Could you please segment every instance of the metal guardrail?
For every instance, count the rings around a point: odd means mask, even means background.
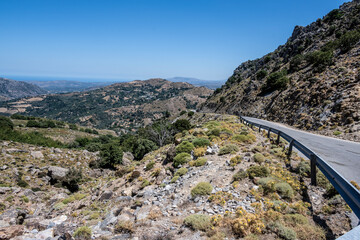
[[[279,143],[281,138],[285,139],[289,144],[288,158],[290,159],[291,154],[293,147],[294,147],[310,160],[311,164],[311,184],[316,186],[316,167],[318,167],[343,198],[359,219],[360,219],[360,192],[356,188],[334,169],[314,152],[287,134],[279,130],[263,125],[252,122],[247,120],[240,116],[240,120],[248,125],[252,128],[255,126],[259,128],[259,133],[262,129],[268,131],[268,139],[271,135],[271,132],[277,134],[277,143]]]

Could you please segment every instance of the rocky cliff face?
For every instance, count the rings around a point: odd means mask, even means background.
[[[25,97],[41,95],[41,94],[45,94],[48,92],[33,84],[27,83],[25,82],[12,80],[4,78],[0,78],[0,101],[4,101],[14,99]]]
[[[358,141],[360,140],[360,74],[359,70],[360,64],[360,5],[357,0],[343,5],[338,9],[333,10],[329,14],[306,27],[296,26],[292,35],[284,45],[263,57],[255,60],[242,63],[221,89],[216,90],[212,97],[202,106],[202,111],[207,112],[230,113],[263,118],[288,124],[308,130],[316,131],[328,135],[337,136]]]

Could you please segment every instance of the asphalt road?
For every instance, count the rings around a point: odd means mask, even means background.
[[[264,120],[248,117],[243,117],[247,120],[270,127],[281,131],[289,135],[313,151],[321,157],[325,161],[330,165],[339,173],[349,181],[356,181],[360,186],[360,143],[353,142],[314,134],[299,130],[293,129],[279,123],[272,122]]]

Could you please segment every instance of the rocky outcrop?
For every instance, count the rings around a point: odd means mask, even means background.
[[[204,112],[211,112],[237,114],[261,118],[284,123],[303,129],[335,137],[339,137],[351,140],[360,141],[360,104],[359,100],[360,82],[360,4],[354,1],[344,4],[338,9],[332,11],[323,18],[305,27],[296,26],[292,35],[284,45],[280,46],[274,51],[258,59],[242,63],[234,72],[227,82],[210,97],[200,109]]]

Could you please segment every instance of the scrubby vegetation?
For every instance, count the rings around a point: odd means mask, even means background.
[[[194,197],[200,195],[210,195],[211,192],[213,188],[210,183],[204,182],[199,182],[191,191],[191,195]]]

